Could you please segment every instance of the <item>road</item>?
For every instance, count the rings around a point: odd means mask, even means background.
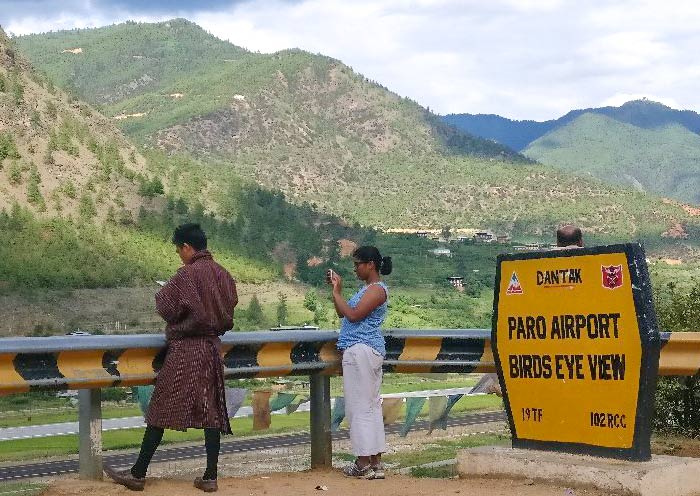
[[[27,479],[78,472],[78,459],[33,463],[0,467],[0,482],[16,481]],[[296,446],[310,443],[310,433],[297,433],[285,435],[250,439],[240,439],[221,443],[221,454],[251,451],[289,446]],[[203,446],[184,446],[159,449],[153,458],[153,462],[163,462],[202,457],[206,456]],[[472,425],[505,420],[505,412],[476,413],[448,419],[448,426],[459,426]],[[104,456],[104,463],[118,467],[128,467],[135,461],[136,453],[109,455]],[[388,434],[394,434],[399,432],[402,424],[392,424],[385,429]],[[344,430],[333,434],[333,440],[348,439],[348,432]],[[415,424],[413,429],[418,430],[425,429],[429,426],[427,421],[420,421]]]

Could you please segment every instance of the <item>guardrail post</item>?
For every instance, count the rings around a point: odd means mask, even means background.
[[[311,444],[311,469],[323,468],[330,469],[332,465],[331,411],[330,400],[330,377],[319,373],[315,373],[310,376],[310,422]]]
[[[102,424],[101,401],[101,389],[79,389],[79,475],[81,479],[94,480],[102,480],[103,465],[102,460]]]

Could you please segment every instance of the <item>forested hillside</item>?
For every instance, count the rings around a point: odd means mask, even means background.
[[[678,123],[650,129],[638,127],[598,114],[588,113],[582,115],[568,124],[547,134],[530,144],[523,152],[537,161],[580,174],[590,174],[607,182],[633,187],[637,189],[695,204],[700,203],[700,137]]]

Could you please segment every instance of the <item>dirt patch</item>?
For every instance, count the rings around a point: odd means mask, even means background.
[[[684,457],[700,458],[700,440],[688,438],[665,436],[663,437],[657,437],[652,440],[652,453]]]
[[[688,235],[684,228],[682,224],[676,223],[660,236],[677,239],[687,239]]]
[[[140,112],[142,113],[121,114],[117,115],[112,118],[115,120],[122,120],[132,118],[136,118],[145,116],[148,114],[145,112]]]
[[[340,495],[385,496],[422,496],[428,494],[450,494],[492,496],[563,496],[567,488],[554,486],[543,486],[522,481],[472,479],[468,480],[450,479],[419,479],[406,476],[392,476],[384,480],[368,481],[343,477],[338,471],[308,471],[310,472],[273,474],[244,478],[219,479],[219,494],[243,495],[250,496],[279,494],[301,496]],[[133,494],[128,490],[111,482],[93,483],[76,480],[56,482],[44,492],[42,496],[86,496],[98,493],[104,496],[111,496]],[[193,494],[192,484],[188,481],[156,480],[148,481],[146,491],[153,496],[176,496]],[[594,491],[577,490],[575,494],[591,496],[602,494]],[[318,486],[325,486],[327,491],[314,489]]]
[[[682,207],[689,215],[694,216],[700,216],[700,210],[699,208],[691,207],[693,206],[683,204]]]
[[[294,277],[296,273],[296,263],[292,262],[288,263],[286,263],[283,267],[283,271],[284,275],[287,280],[292,280]]]
[[[340,248],[340,253],[341,257],[347,257],[351,256],[353,252],[358,246],[355,242],[347,239],[341,239],[337,241]]]
[[[682,263],[682,260],[678,259],[666,258],[660,260],[668,265],[674,265],[674,266],[683,264]]]
[[[310,267],[315,267],[320,265],[325,262],[322,258],[315,256],[313,256],[307,260],[307,266]]]

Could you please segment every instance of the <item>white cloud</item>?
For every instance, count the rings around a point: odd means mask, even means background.
[[[410,0],[309,0],[291,1],[276,0],[240,2],[222,10],[196,12],[186,16],[217,36],[254,51],[269,52],[296,47],[338,58],[371,79],[438,112],[496,113],[518,119],[544,119],[557,117],[572,109],[622,103],[625,97],[646,96],[679,107],[700,110],[700,95],[696,90],[700,69],[695,54],[700,43],[700,4],[690,0],[590,0],[584,3],[571,0]],[[73,9],[42,17],[38,12],[25,16],[15,14],[8,22],[1,18],[8,30],[16,33],[107,24],[133,18],[140,20],[159,20],[179,14],[172,11],[156,17],[125,12],[98,11],[90,0],[67,0]]]

